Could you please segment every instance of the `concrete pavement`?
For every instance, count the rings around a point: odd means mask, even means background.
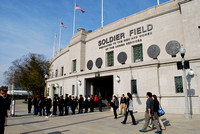
[[[59,116],[48,118],[41,116],[35,116],[31,114],[27,114],[27,104],[23,104],[22,101],[17,101],[16,106],[16,117],[8,117],[8,125],[5,129],[5,134],[124,134],[124,133],[128,134],[132,133],[135,134],[140,134],[139,130],[141,129],[144,123],[144,113],[133,113],[138,123],[136,126],[131,125],[131,118],[132,117],[128,116],[127,124],[124,125],[120,123],[124,120],[124,116],[118,116],[118,119],[114,119],[113,112],[109,111],[88,113],[64,116]],[[193,115],[193,118],[188,120],[184,119],[184,115],[176,114],[166,114],[162,118],[163,121],[166,127],[166,130],[163,130],[163,134],[200,134],[200,115]],[[148,134],[154,134],[156,130],[150,130],[149,128]]]

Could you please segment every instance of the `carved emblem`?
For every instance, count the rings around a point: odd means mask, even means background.
[[[155,45],[151,45],[148,49],[147,52],[149,57],[154,58],[154,59],[157,58],[160,53],[160,49],[157,45],[153,44]]]

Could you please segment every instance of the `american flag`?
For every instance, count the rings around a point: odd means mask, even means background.
[[[62,21],[61,23],[61,27],[64,27],[66,30],[67,28],[63,23]]]
[[[77,5],[76,5],[75,9],[77,10],[81,10],[82,13],[86,12],[82,9]]]

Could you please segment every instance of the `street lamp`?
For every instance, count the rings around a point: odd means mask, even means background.
[[[120,76],[117,76],[116,79],[116,80],[119,84],[120,80]]]
[[[181,55],[182,59],[182,64],[183,70],[182,68],[183,72],[183,86],[185,98],[185,111],[184,115],[186,119],[190,119],[191,117],[191,113],[189,112],[188,97],[187,83],[186,76],[186,72],[184,64],[185,60],[184,58],[186,50],[185,49],[182,44],[181,47],[179,51]]]

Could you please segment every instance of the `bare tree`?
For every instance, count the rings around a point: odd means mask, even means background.
[[[44,90],[45,86],[45,74],[49,75],[50,62],[47,60],[46,59],[44,55],[36,54],[31,54],[30,52],[30,54],[23,56],[23,57],[12,62],[12,64],[6,72],[4,72],[4,76],[6,77],[6,83],[9,84],[14,84],[14,85],[19,87],[24,90],[33,92],[33,94],[42,94]]]

